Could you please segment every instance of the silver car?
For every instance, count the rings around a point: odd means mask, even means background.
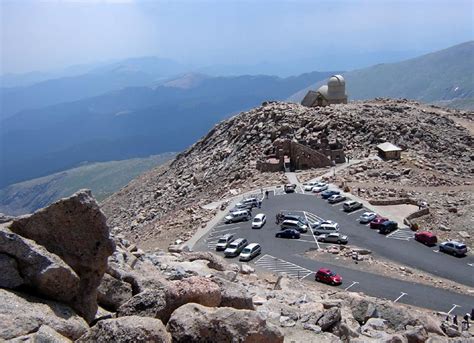
[[[467,252],[467,246],[463,243],[462,243],[455,241],[447,241],[439,244],[439,251],[442,252],[453,254],[455,256],[462,256],[466,254]]]
[[[370,222],[376,218],[377,216],[377,214],[373,212],[364,212],[359,218],[359,222],[363,224],[366,224]]]
[[[333,243],[342,244],[347,244],[348,242],[348,237],[339,233],[330,233],[328,234],[324,234],[317,237],[317,240],[321,242]]]

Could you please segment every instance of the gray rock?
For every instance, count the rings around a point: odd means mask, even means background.
[[[428,338],[428,334],[424,327],[422,326],[411,327],[409,326],[406,331],[402,333],[407,339],[409,343],[421,343],[425,342]]]
[[[114,242],[109,238],[109,229],[106,223],[106,219],[89,190],[82,190],[68,198],[57,201],[48,207],[40,210],[33,214],[17,218],[11,223],[10,228],[13,232],[32,240],[43,246],[50,252],[58,256],[72,268],[80,279],[79,288],[70,303],[75,310],[89,322],[93,319],[97,310],[97,288],[107,267],[107,259],[113,252],[115,248]]]
[[[41,326],[46,325],[50,327],[62,335],[70,339],[75,340],[84,334],[89,328],[86,322],[71,309],[67,306],[53,301],[48,301],[16,292],[0,289],[0,340],[8,340],[26,335],[39,330]]]
[[[240,273],[245,274],[250,274],[255,272],[255,269],[250,266],[246,264],[242,264],[240,268]]]
[[[0,275],[2,276],[0,279],[0,287],[7,288],[15,288],[23,284],[24,284],[24,280],[20,275],[18,271],[18,266],[16,260],[8,255],[4,254],[0,254]]]
[[[88,342],[107,343],[111,342],[118,343],[138,342],[161,343],[171,343],[171,335],[167,332],[165,327],[159,319],[135,316],[130,316],[100,321],[86,334],[75,342],[82,343]]]
[[[8,341],[10,343],[22,343],[26,342],[37,343],[71,343],[72,341],[64,336],[60,334],[53,329],[47,325],[42,325],[37,332],[27,335],[19,337],[13,339]]]
[[[173,342],[179,343],[208,342],[237,342],[282,343],[284,339],[283,335],[278,328],[267,322],[257,311],[239,310],[231,308],[212,308],[193,303],[189,303],[178,308],[172,315],[167,325],[167,329],[171,334],[173,338]]]
[[[117,312],[118,316],[126,316],[135,315],[152,317],[160,319],[166,324],[172,312],[179,307],[190,302],[204,305],[205,306],[218,306],[221,302],[221,291],[219,286],[211,280],[203,277],[193,277],[182,280],[170,282],[164,289],[148,289],[136,295],[120,306]]]
[[[220,286],[221,294],[221,301],[219,305],[221,307],[232,307],[238,309],[245,309],[254,310],[254,302],[251,295],[246,288],[239,284],[215,277],[216,278],[211,279]]]
[[[76,295],[79,287],[79,279],[75,272],[57,256],[51,253],[41,246],[37,244],[32,240],[27,239],[16,234],[4,227],[0,227],[0,252],[14,258],[17,264],[19,273],[22,277],[24,283],[40,294],[59,301],[67,303],[71,303]]]
[[[281,327],[292,327],[296,325],[296,321],[291,318],[292,317],[286,316],[280,316],[279,322]]]
[[[317,325],[321,326],[322,331],[329,331],[340,322],[341,318],[341,311],[339,307],[334,307],[324,312],[323,316],[317,321]]]
[[[189,261],[200,260],[206,260],[209,262],[208,265],[209,268],[214,269],[218,271],[225,271],[227,268],[227,264],[223,258],[210,252],[190,252],[188,253],[182,254],[184,258]]]
[[[100,305],[108,310],[115,311],[123,304],[133,296],[132,287],[129,283],[119,280],[115,278],[108,274],[104,274],[104,275],[98,289],[98,293],[97,300]]]
[[[306,323],[303,326],[304,329],[307,330],[314,332],[316,334],[318,334],[322,332],[321,327],[320,327],[317,325]]]

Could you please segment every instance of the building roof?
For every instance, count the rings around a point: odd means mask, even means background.
[[[378,149],[384,151],[384,152],[395,151],[402,151],[402,149],[398,147],[393,144],[388,142],[385,142],[378,145],[377,146]]]
[[[310,107],[316,102],[317,98],[318,95],[316,91],[314,91],[310,90],[306,95],[302,101],[301,103],[302,105]]]

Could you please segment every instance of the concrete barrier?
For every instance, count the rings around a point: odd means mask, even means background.
[[[393,199],[373,199],[369,200],[369,204],[376,206],[381,206],[396,205],[405,204],[418,205],[418,201],[414,199],[410,198],[397,198]]]

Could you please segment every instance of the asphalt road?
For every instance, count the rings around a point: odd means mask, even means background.
[[[473,287],[474,283],[474,258],[471,256],[460,258],[437,252],[437,247],[427,247],[411,239],[413,233],[407,230],[402,230],[386,237],[358,222],[358,218],[366,209],[348,214],[342,211],[342,203],[333,206],[314,194],[284,194],[278,191],[275,196],[272,192],[268,199],[264,199],[261,209],[254,208],[253,215],[264,212],[267,216],[267,224],[261,229],[251,229],[251,221],[231,224],[219,223],[194,246],[195,250],[214,250],[215,242],[224,233],[234,233],[236,237],[245,237],[249,242],[259,242],[262,247],[262,254],[250,262],[257,268],[263,268],[277,273],[284,272],[292,276],[302,278],[309,281],[314,280],[314,271],[322,267],[330,268],[343,276],[343,283],[339,288],[363,292],[369,295],[440,311],[462,314],[470,311],[474,306],[474,297],[468,296],[429,286],[380,276],[375,274],[342,267],[325,262],[321,263],[303,256],[304,252],[322,245],[316,242],[311,232],[302,235],[299,240],[280,239],[273,237],[279,228],[275,223],[275,215],[282,210],[306,215],[310,221],[319,218],[328,219],[338,222],[340,226],[340,232],[349,236],[349,244],[372,250],[374,257],[379,256]]]

